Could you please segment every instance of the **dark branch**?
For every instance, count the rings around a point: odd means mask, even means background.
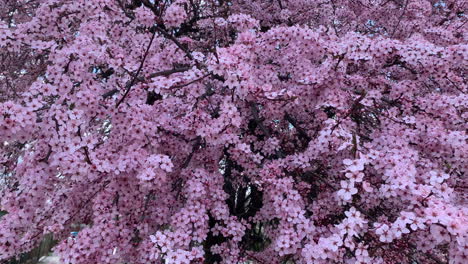
[[[117,102],[116,107],[117,109],[119,106],[124,100],[130,91],[132,87],[135,83],[137,79],[140,72],[141,71],[145,61],[156,34],[155,35],[155,31],[152,35],[152,36],[145,52],[142,60],[138,69],[136,73],[129,84],[126,87],[127,90],[126,91],[122,98]]]
[[[148,79],[154,78],[160,76],[168,76],[174,73],[182,72],[186,71],[190,69],[191,68],[187,66],[187,67],[176,68],[169,70],[165,70],[158,72],[153,73],[148,75],[147,78]]]
[[[285,115],[285,119],[297,130],[300,137],[307,140],[308,143],[311,139],[309,135],[300,127],[294,117],[293,117],[288,113],[286,111]]]
[[[158,26],[154,26],[154,30],[155,29],[159,32],[165,37],[169,39],[175,43],[178,48],[182,50],[190,60],[192,60],[194,59],[192,55],[188,49],[177,40],[177,39],[162,28]]]

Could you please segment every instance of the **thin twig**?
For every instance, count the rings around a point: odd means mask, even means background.
[[[158,26],[154,26],[154,28],[167,38],[174,42],[174,44],[182,50],[190,60],[194,60],[193,56],[192,55],[189,50],[180,43],[177,39],[162,28]]]
[[[261,120],[259,115],[259,111],[256,104],[254,102],[250,102],[250,108],[255,121],[267,138],[271,137],[270,136],[270,133],[263,124],[262,120]]]
[[[456,82],[455,84],[451,79],[446,76],[445,78],[459,91],[463,93],[465,93],[457,84],[456,86]]]
[[[177,88],[177,89],[180,88],[184,87],[199,81],[202,80],[211,75],[212,74],[207,74],[201,77],[184,84],[177,85],[170,87],[170,89]]]
[[[103,98],[105,99],[109,97],[111,97],[120,91],[117,89],[113,89],[103,94],[102,95]]]
[[[185,160],[181,167],[182,168],[186,168],[189,164],[193,156],[196,151],[200,146],[202,141],[202,139],[199,135],[196,139],[195,143],[192,147],[192,150]]]
[[[85,146],[83,147],[85,155],[85,159],[88,164],[92,165],[92,163],[89,155],[89,151],[87,146]],[[81,130],[81,126],[82,125],[78,126],[78,137],[79,135],[81,142],[83,139],[82,140]]]
[[[280,9],[283,9],[283,6],[281,0],[277,0],[279,5]]]
[[[142,60],[138,69],[136,73],[129,84],[127,85],[127,89],[125,93],[121,99],[117,102],[116,107],[117,109],[119,106],[124,100],[128,94],[132,87],[135,83],[140,72],[141,71],[152,44],[156,34],[156,32],[153,32],[152,36],[145,52]]]
[[[403,8],[402,14],[400,16],[397,24],[394,28],[392,33],[390,37],[393,38],[393,37],[396,32],[397,28],[398,28],[402,18],[404,15],[406,11],[406,10],[409,0],[406,0],[405,3],[404,7]]]

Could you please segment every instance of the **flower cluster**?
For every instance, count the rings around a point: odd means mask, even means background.
[[[181,25],[187,18],[188,17],[186,12],[184,9],[183,5],[185,1],[174,1],[167,9],[164,16],[164,21],[167,26],[173,27],[177,27]]]

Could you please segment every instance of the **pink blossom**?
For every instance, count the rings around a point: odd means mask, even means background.
[[[357,193],[357,188],[354,187],[354,183],[351,181],[349,182],[345,181],[341,181],[341,188],[337,193],[338,197],[339,197],[345,201],[351,200],[352,196]]]
[[[360,172],[356,173],[346,173],[345,176],[352,181],[357,182],[361,182],[363,181],[364,173]]]
[[[364,166],[366,162],[366,160],[364,159],[358,159],[354,160],[347,159],[343,160],[343,165],[344,163],[347,167],[345,168],[350,171],[351,173],[355,173],[364,170]]]
[[[464,1],[304,1],[239,1],[174,0],[170,1],[106,1],[8,0],[0,4],[0,212],[0,262],[9,261],[37,247],[46,233],[59,240],[54,250],[66,264],[104,263],[274,263],[285,262],[324,264],[436,262],[467,263],[467,228],[466,183],[468,152],[466,132],[467,106],[465,13]],[[67,232],[79,229],[78,235],[70,239]]]

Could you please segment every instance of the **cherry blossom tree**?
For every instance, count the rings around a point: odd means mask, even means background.
[[[61,242],[54,248],[64,263],[267,263],[468,263],[467,159],[467,71],[466,0],[229,0],[1,0],[0,5],[0,166],[2,175],[0,234],[0,259],[9,260],[32,248],[48,233]],[[68,236],[76,224],[84,226],[75,238]]]

